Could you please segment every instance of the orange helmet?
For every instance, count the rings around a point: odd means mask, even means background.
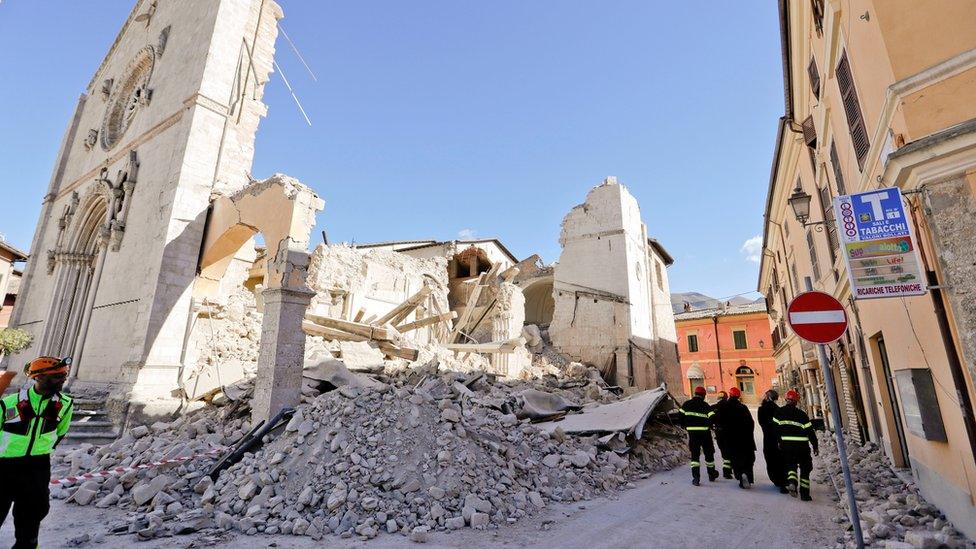
[[[786,392],[785,399],[788,401],[794,402],[799,402],[800,398],[799,393],[795,390],[792,389]]]
[[[68,374],[72,360],[70,357],[60,358],[45,356],[41,356],[33,360],[26,365],[24,369],[24,373],[28,378],[33,379],[43,375]]]

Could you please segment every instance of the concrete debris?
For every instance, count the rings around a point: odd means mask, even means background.
[[[858,444],[848,438],[848,454],[865,543],[880,547],[901,547],[919,549],[944,547],[974,549],[976,544],[954,528],[941,511],[922,497],[914,483],[907,483],[895,473],[883,451],[874,443]],[[833,485],[837,492],[838,515],[834,521],[848,526],[848,532],[837,540],[838,547],[853,546],[853,538],[848,511],[846,491],[841,471],[839,457],[832,434],[820,434],[821,467],[815,468],[815,481]]]
[[[596,436],[568,436],[561,430],[549,431],[525,418],[524,407],[546,401],[566,414],[579,405],[616,401],[616,397],[595,380],[579,381],[553,377],[532,381],[501,381],[482,372],[445,372],[445,367],[465,362],[450,352],[425,350],[428,361],[412,369],[392,360],[381,374],[358,374],[339,367],[338,360],[324,355],[313,376],[333,368],[330,380],[361,380],[316,395],[306,394],[291,421],[260,448],[222,472],[213,482],[206,474],[213,460],[197,459],[52,490],[55,496],[86,505],[94,502],[132,512],[127,521],[109,525],[110,532],[136,534],[142,539],[195,533],[212,537],[231,530],[245,534],[288,533],[318,540],[328,535],[366,540],[384,533],[423,543],[434,532],[463,528],[492,529],[515,523],[554,502],[574,502],[624,488],[634,479],[682,464],[688,459],[681,431],[667,423],[654,423],[625,455],[604,451]],[[172,422],[128,430],[117,442],[100,448],[85,444],[56,462],[56,475],[127,466],[231,446],[250,430],[245,400],[196,410]]]

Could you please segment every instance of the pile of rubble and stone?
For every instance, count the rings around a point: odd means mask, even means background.
[[[84,445],[64,455],[54,468],[57,475],[126,467],[192,455],[198,459],[101,478],[53,490],[54,497],[101,508],[114,507],[133,513],[127,520],[109,526],[110,533],[133,533],[145,538],[194,533],[216,542],[227,532],[304,535],[317,539],[329,534],[367,539],[385,532],[424,542],[429,532],[469,527],[482,529],[515,523],[552,502],[573,502],[622,488],[633,480],[687,461],[681,431],[665,421],[641,420],[636,437],[631,433],[566,434],[550,420],[611,403],[629,403],[591,369],[577,379],[551,377],[532,381],[500,381],[486,374],[450,372],[432,362],[424,366],[369,375],[346,372],[341,377],[353,381],[317,395],[307,393],[285,428],[265,438],[266,443],[220,473],[214,482],[207,474],[214,462],[208,452],[229,449],[249,431],[246,385],[235,388],[223,406],[206,406],[171,422],[132,428],[114,443],[101,447]]]
[[[914,485],[895,474],[887,457],[876,444],[869,442],[863,445],[848,441],[848,453],[855,495],[860,513],[862,531],[867,545],[892,549],[976,548],[976,543],[968,539],[953,527],[939,509],[925,500]],[[821,462],[826,466],[819,469],[817,481],[832,484],[837,491],[837,503],[840,513],[834,521],[848,526],[846,536],[838,540],[838,546],[854,547],[853,532],[849,519],[846,490],[843,480],[838,452],[832,436],[820,434]]]

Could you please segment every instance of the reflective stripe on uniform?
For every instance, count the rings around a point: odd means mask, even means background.
[[[692,467],[698,467],[700,466],[700,462],[696,461],[691,461],[690,463]]]
[[[801,487],[805,487],[808,488],[812,485],[809,479],[800,479],[799,483]]]
[[[715,462],[713,461],[706,461],[706,466],[712,468],[714,468],[715,464]]]
[[[798,476],[796,471],[790,471],[788,474],[788,478],[792,480],[795,480],[797,477]]]
[[[707,419],[713,416],[715,414],[714,410],[707,413],[703,413],[693,412],[682,409],[680,409],[680,413],[691,416],[704,418]]]
[[[702,426],[689,426],[685,428],[687,429],[685,430],[692,431],[708,431],[710,427]]]
[[[781,440],[786,441],[792,441],[807,442],[809,441],[809,437],[792,436],[783,436],[782,435]]]
[[[804,429],[812,427],[812,422],[810,422],[803,424],[794,421],[788,420],[781,420],[773,417],[773,421],[778,425],[787,425],[794,426],[799,428]]]

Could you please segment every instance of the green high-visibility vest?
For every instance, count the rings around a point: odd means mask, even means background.
[[[57,394],[52,397],[44,397],[31,388],[10,395],[0,400],[0,459],[49,455],[68,430],[73,412],[73,401],[69,395]],[[61,407],[55,418],[47,409],[60,403]],[[29,404],[29,409],[22,413],[17,405],[22,401]]]

